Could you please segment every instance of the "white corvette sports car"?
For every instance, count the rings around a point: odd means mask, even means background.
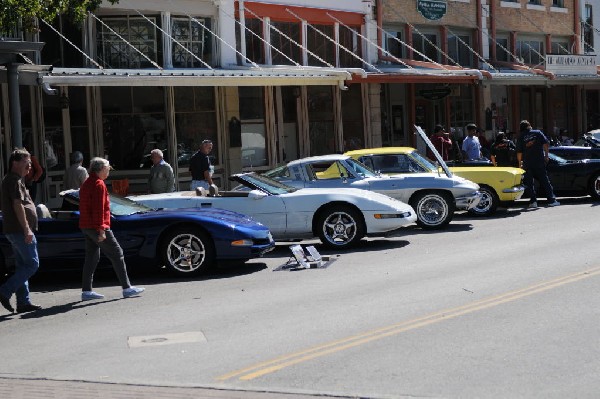
[[[231,179],[240,183],[243,187],[234,191],[222,191],[211,195],[202,190],[131,196],[133,200],[154,208],[201,208],[212,207],[230,210],[249,215],[269,228],[276,240],[280,241],[318,237],[325,245],[335,248],[344,248],[354,245],[365,236],[380,236],[416,221],[416,215],[411,206],[382,194],[356,189],[296,189],[255,173],[232,175]]]

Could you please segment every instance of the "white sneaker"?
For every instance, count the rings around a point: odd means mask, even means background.
[[[132,286],[131,287],[124,289],[123,290],[123,297],[126,298],[127,298],[141,294],[144,290],[145,292],[145,288]]]
[[[560,205],[560,201],[559,203],[556,199],[553,202],[546,204],[550,207],[554,207]]]
[[[104,297],[104,295],[98,293],[93,291],[83,291],[82,294],[81,299],[82,297],[82,301],[86,301],[99,299],[103,299]]]
[[[528,207],[528,208],[533,209],[538,208],[538,206],[537,202],[533,202],[529,204]]]

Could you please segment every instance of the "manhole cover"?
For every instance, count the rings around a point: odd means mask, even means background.
[[[136,336],[128,337],[128,346],[131,348],[153,346],[189,343],[203,343],[207,342],[206,338],[202,332],[198,331],[199,332],[193,332],[175,333],[158,335],[144,336]]]

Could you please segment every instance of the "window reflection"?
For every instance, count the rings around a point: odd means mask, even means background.
[[[104,155],[116,169],[130,169],[149,168],[151,164],[149,154],[151,150],[157,148],[162,150],[165,155],[165,160],[169,163],[165,120],[164,113],[164,102],[163,87],[102,87],[103,123]]]

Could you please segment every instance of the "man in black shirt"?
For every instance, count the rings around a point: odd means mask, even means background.
[[[189,169],[192,175],[191,190],[195,190],[198,187],[202,187],[208,190],[209,186],[213,184],[212,175],[214,170],[208,155],[212,150],[213,144],[211,140],[204,140],[200,149],[191,157]]]
[[[547,172],[546,167],[549,157],[549,143],[545,135],[539,130],[533,130],[529,122],[524,119],[520,124],[520,135],[517,144],[517,157],[519,165],[525,170],[524,181],[525,186],[530,190],[531,194],[529,208],[537,208],[537,202],[534,179],[538,181],[545,193],[548,201],[548,206],[555,206],[560,205],[555,196]]]

